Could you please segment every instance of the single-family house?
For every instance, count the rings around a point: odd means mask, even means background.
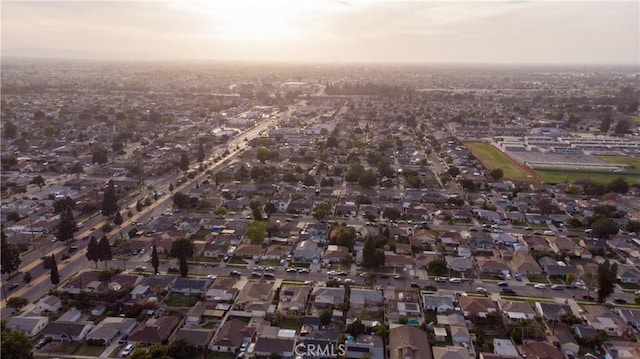
[[[280,290],[280,300],[278,306],[278,310],[285,312],[287,311],[295,313],[304,313],[309,295],[311,291],[311,286],[287,285],[283,285]]]
[[[472,270],[474,265],[472,259],[468,258],[457,257],[451,256],[445,256],[445,259],[449,268],[452,270],[462,272],[467,272]]]
[[[128,343],[133,344],[139,342],[147,346],[156,344],[160,344],[167,340],[177,325],[178,323],[178,318],[170,316],[164,316],[157,318],[152,318],[141,324],[133,330],[127,339]]]
[[[206,308],[203,303],[199,301],[194,306],[190,307],[185,316],[185,324],[200,324],[200,322],[204,312],[205,312]]]
[[[551,343],[545,341],[541,341],[525,340],[521,348],[527,358],[533,358],[556,359],[566,359],[563,353]]]
[[[627,326],[623,320],[610,309],[603,306],[595,305],[585,305],[583,307],[585,311],[582,315],[588,325],[597,330],[606,332],[608,335],[617,336],[621,336]]]
[[[425,310],[432,310],[438,313],[445,313],[455,309],[454,301],[452,296],[448,295],[426,294],[423,297],[423,306]]]
[[[263,250],[262,245],[256,244],[242,244],[236,248],[236,249],[233,253],[234,256],[241,257],[246,259],[259,260],[263,254]]]
[[[511,270],[515,273],[520,273],[525,276],[532,275],[538,275],[542,274],[542,270],[534,258],[528,253],[524,251],[515,251],[512,258],[511,263]]]
[[[371,359],[385,359],[384,343],[381,337],[376,335],[366,335],[362,334],[350,339],[345,342],[345,357],[349,359],[359,359],[365,356]]]
[[[520,357],[517,349],[513,342],[509,339],[494,338],[493,341],[494,354],[516,358]]]
[[[15,316],[10,318],[7,322],[7,328],[12,330],[21,332],[30,338],[34,338],[41,332],[49,325],[49,317],[43,316]]]
[[[350,295],[350,308],[358,310],[376,310],[384,307],[384,298],[382,293],[380,290],[376,290],[357,288],[351,288]]]
[[[214,334],[214,330],[209,328],[204,328],[196,324],[190,323],[185,325],[178,329],[175,335],[175,340],[184,339],[190,344],[200,349],[205,348],[210,342]]]
[[[570,306],[566,304],[562,304],[550,302],[535,302],[535,309],[538,314],[544,317],[545,321],[558,322],[562,314],[573,314]]]
[[[58,312],[62,308],[62,304],[60,299],[53,295],[47,295],[39,300],[32,311],[32,313],[39,315],[44,312],[53,313]]]
[[[431,359],[432,357],[427,333],[419,328],[407,325],[398,325],[390,327],[389,332],[389,343],[388,347],[389,351],[389,359]]]
[[[319,260],[321,256],[321,252],[319,248],[317,243],[311,240],[305,240],[300,242],[299,242],[293,252],[293,257],[296,261],[305,262],[314,262]]]
[[[62,321],[58,320],[58,321],[50,323],[43,332],[44,338],[51,338],[51,340],[58,342],[77,342],[82,341],[89,332],[93,329],[94,325],[92,322],[87,322],[81,321],[77,322],[73,321]]]
[[[256,329],[251,327],[247,327],[246,323],[237,319],[230,319],[225,321],[223,325],[220,328],[217,334],[210,343],[210,350],[218,352],[228,352],[233,353],[241,346],[243,342],[251,342],[256,334]]]
[[[615,311],[625,323],[640,331],[640,310],[638,309],[619,308],[621,307],[615,309]]]
[[[472,297],[468,296],[464,296],[459,298],[460,307],[466,317],[477,317],[484,318],[490,313],[498,311],[498,307],[494,301],[490,298]]]
[[[101,342],[106,346],[110,345],[116,339],[121,336],[126,336],[134,330],[138,323],[135,318],[113,317],[106,317],[87,334],[86,339],[89,340]]]
[[[499,304],[503,313],[509,320],[513,320],[526,319],[533,320],[536,314],[535,311],[528,302],[502,301],[497,304]]]
[[[237,281],[235,278],[224,277],[219,275],[213,282],[210,287],[207,291],[205,297],[207,301],[228,301],[234,299],[238,292],[237,288],[235,288]]]
[[[197,294],[201,294],[205,293],[208,289],[211,282],[209,279],[198,279],[178,277],[175,282],[172,288],[172,292],[177,293],[181,293],[186,295]]]
[[[322,287],[315,287],[312,292],[312,296],[311,297],[314,303],[315,307],[320,308],[329,308],[336,307],[344,302],[345,290],[344,288]]]
[[[322,256],[322,263],[338,263],[344,260],[350,254],[348,248],[344,246],[334,245],[328,245]]]
[[[258,337],[255,343],[253,354],[259,357],[268,357],[274,352],[279,354],[281,358],[286,359],[293,358],[294,352],[294,348],[296,344],[294,338],[274,338]]]
[[[486,273],[497,274],[508,272],[510,270],[506,263],[502,259],[498,258],[494,258],[478,257],[476,260],[479,268],[482,273]]]

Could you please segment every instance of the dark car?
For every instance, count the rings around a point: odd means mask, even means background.
[[[380,273],[380,278],[386,279],[389,278],[389,275],[385,273],[381,274]]]
[[[592,296],[590,295],[586,295],[586,294],[581,297],[585,300],[589,300],[592,301],[596,299]]]
[[[508,285],[508,283],[503,281],[502,282],[498,282],[497,285],[503,287],[507,287]]]
[[[47,343],[45,339],[42,339],[35,345],[35,349],[41,349],[45,346],[46,346]]]
[[[628,302],[624,299],[620,298],[617,298],[613,300],[615,301],[613,302],[621,304],[625,304]]]
[[[171,267],[167,269],[167,272],[170,273],[178,273],[180,272],[179,268]]]
[[[258,278],[262,277],[263,274],[259,272],[252,272],[251,275],[253,277]]]
[[[10,284],[8,287],[9,290],[12,290],[20,286],[19,285],[18,283],[12,283],[14,284]]]
[[[424,290],[429,291],[437,292],[435,291],[437,291],[437,287],[433,285],[425,285],[424,288]]]
[[[69,247],[67,251],[69,252],[67,253],[72,253],[76,251],[77,249],[78,251],[78,246],[74,246],[76,245]]]
[[[410,285],[413,288],[420,288],[420,285],[419,284],[415,282],[411,282]]]
[[[509,288],[503,288],[501,291],[502,294],[512,295],[516,295],[516,293],[513,289]]]
[[[242,274],[242,273],[236,270],[234,270],[230,272],[230,276],[241,276]]]

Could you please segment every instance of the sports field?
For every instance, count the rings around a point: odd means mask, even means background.
[[[621,156],[598,156],[597,158],[601,160],[609,163],[618,164],[625,164],[631,166],[624,169],[624,173],[634,173],[640,175],[640,158]]]
[[[504,178],[516,181],[523,181],[532,182],[536,180],[534,170],[529,172],[522,166],[507,156],[491,144],[482,142],[467,142],[463,144],[471,151],[474,156],[484,164],[489,170],[499,168],[503,170]]]
[[[626,179],[629,184],[640,184],[640,175],[638,174],[612,173],[614,172],[600,171],[570,170],[562,169],[557,170],[553,169],[537,169],[538,179],[540,181],[546,183],[554,184],[567,182],[571,183],[584,181],[588,179],[589,181],[606,184],[618,177],[622,177]]]

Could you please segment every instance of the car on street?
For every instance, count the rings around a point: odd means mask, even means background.
[[[503,287],[507,287],[508,285],[508,283],[504,281],[500,281],[502,282],[498,282],[497,285]]]
[[[263,273],[262,276],[266,278],[275,278],[275,275],[273,273],[267,272],[265,273]]]
[[[435,292],[437,291],[437,287],[434,285],[430,285],[428,284],[423,287],[423,289],[426,291],[430,291]]]
[[[383,273],[379,275],[380,277],[380,278],[384,279],[388,279],[389,277],[389,275],[385,273]]]
[[[534,283],[534,288],[539,289],[546,289],[546,285],[541,283],[536,283],[535,285]]]
[[[449,281],[451,283],[462,283],[462,279],[460,278],[450,278]]]
[[[69,247],[67,251],[68,253],[72,253],[76,251],[77,249],[78,251],[78,246],[74,246],[76,245]]]
[[[344,283],[348,283],[349,284],[354,283],[354,280],[350,278],[345,278],[344,281]]]
[[[169,267],[167,270],[168,273],[180,273],[179,268],[173,267]]]
[[[555,284],[551,286],[551,289],[556,290],[562,290],[566,287],[565,286],[557,284]]]
[[[618,298],[614,299],[614,302],[620,304],[625,304],[628,302],[625,299],[621,298]]]
[[[474,227],[470,227],[469,230],[471,232],[478,232],[478,228]]]
[[[296,271],[299,273],[308,273],[311,271],[307,268],[300,268]]]
[[[503,288],[501,291],[502,294],[511,295],[516,295],[516,291],[510,288]]]
[[[8,288],[10,290],[12,290],[20,286],[19,285],[18,283],[13,283],[9,285]]]
[[[415,288],[420,288],[420,285],[419,284],[415,282],[411,282],[410,285],[410,287]]]
[[[347,276],[348,274],[347,272],[341,271],[336,273],[338,274],[336,275],[343,276]]]
[[[488,293],[487,289],[483,287],[477,287],[475,290],[476,292],[485,294]]]
[[[433,280],[435,280],[435,282],[447,282],[447,278],[445,277],[437,277]]]
[[[144,266],[136,266],[135,270],[138,271],[145,271],[146,269],[146,267]]]
[[[234,276],[238,277],[242,275],[242,273],[241,272],[236,270],[232,270],[230,273],[230,276]]]
[[[298,272],[296,268],[292,267],[290,267],[286,269],[286,272],[290,273],[294,273]]]
[[[590,295],[586,295],[586,294],[581,297],[585,300],[587,300],[592,301],[596,299],[592,296]]]
[[[259,278],[262,277],[262,273],[258,272],[253,272],[252,271],[251,276],[255,278]]]

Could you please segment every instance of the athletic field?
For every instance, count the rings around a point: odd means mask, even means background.
[[[532,182],[536,180],[536,173],[532,170],[520,165],[491,144],[482,142],[466,142],[464,144],[477,159],[482,162],[485,167],[489,170],[499,168],[503,170],[504,178],[516,181],[523,181]]]

